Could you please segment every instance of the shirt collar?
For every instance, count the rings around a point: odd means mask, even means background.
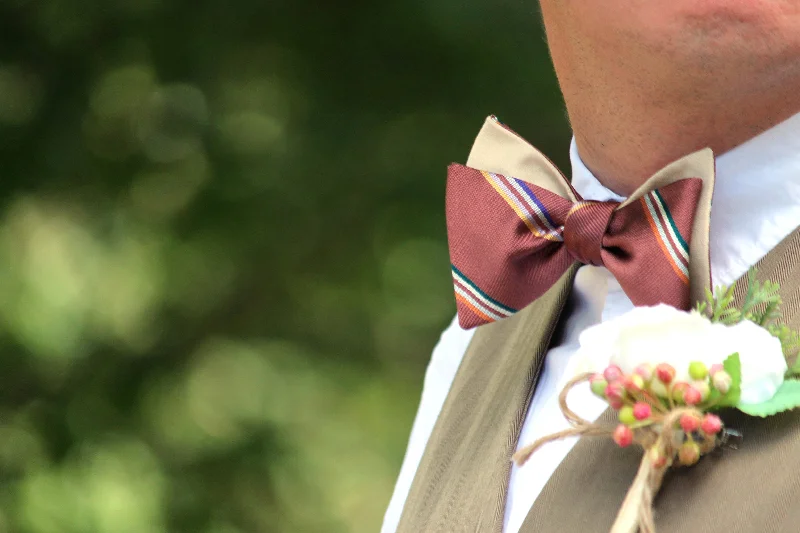
[[[712,277],[715,284],[729,284],[736,280],[800,225],[800,112],[785,121],[716,158],[716,182],[711,213],[710,248]],[[588,200],[620,200],[624,199],[602,185],[581,160],[574,137],[569,148],[572,167],[572,185],[581,196]]]

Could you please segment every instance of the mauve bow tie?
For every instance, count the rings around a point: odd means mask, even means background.
[[[553,164],[543,166],[551,175],[541,181],[556,180],[563,182],[573,198],[567,198],[531,182],[457,164],[449,166],[447,190],[447,228],[459,320],[462,327],[469,328],[508,317],[543,295],[575,262],[605,267],[614,275],[633,304],[638,306],[662,303],[686,310],[693,304],[690,280],[692,258],[692,233],[701,198],[710,202],[710,194],[703,194],[705,180],[700,176],[680,175],[694,168],[679,161],[657,174],[624,203],[583,201]],[[686,157],[711,157],[712,176],[706,180],[707,186],[713,186],[713,156],[708,149]],[[702,263],[707,270],[707,246],[705,242],[705,259]]]

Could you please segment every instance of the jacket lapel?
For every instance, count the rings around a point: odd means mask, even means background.
[[[656,522],[660,532],[702,531],[709,533],[764,531],[796,531],[800,510],[796,503],[800,495],[800,412],[794,411],[764,419],[747,417],[736,410],[722,413],[725,423],[745,436],[740,448],[703,458],[695,467],[675,470],[668,474],[656,500]],[[552,476],[533,506],[520,531],[524,533],[566,532],[605,533],[609,531],[621,503],[636,473],[642,454],[641,450],[619,448],[609,439],[585,438],[578,442]],[[783,321],[795,329],[800,326],[800,231],[796,230],[759,263],[759,278],[780,282],[783,301]],[[614,413],[606,410],[600,420],[608,424],[616,423]],[[746,286],[740,282],[737,297],[740,303]]]
[[[463,359],[428,443],[405,504],[398,531],[412,533],[422,532],[501,531],[513,452],[551,338],[570,292],[577,267],[573,265],[549,291],[534,303],[510,318],[480,327],[476,332]],[[515,177],[547,188],[566,198],[576,200],[572,189],[547,159],[524,140],[503,126],[493,117],[488,117],[473,146],[467,164],[472,167]]]
[[[519,434],[546,351],[570,292],[577,267],[572,267],[545,295],[513,317],[480,327],[469,346],[429,441],[408,496],[398,530],[405,533],[432,532],[501,532],[512,457]]]

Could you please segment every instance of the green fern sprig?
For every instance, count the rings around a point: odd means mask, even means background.
[[[779,284],[771,281],[759,282],[757,278],[757,269],[753,268],[748,272],[747,289],[741,309],[734,307],[734,299],[735,285],[717,287],[715,291],[706,290],[706,301],[698,304],[694,310],[708,317],[711,321],[728,325],[736,324],[744,320],[749,320],[765,328],[774,336],[780,340],[784,354],[788,362],[793,363],[789,371],[789,375],[800,376],[800,333],[778,322],[781,317],[781,310],[782,300],[779,294]]]
[[[706,301],[697,305],[696,311],[707,316],[711,321],[731,325],[747,320],[753,321],[761,326],[766,327],[780,319],[780,308],[782,301],[779,293],[779,284],[771,281],[759,282],[757,278],[757,269],[753,268],[748,272],[747,289],[741,309],[734,306],[734,294],[736,285],[724,286],[718,286],[713,293],[706,289]]]
[[[756,278],[757,274],[757,268],[752,268],[748,273],[748,288],[742,308],[741,314],[743,319],[751,320],[762,326],[767,326],[771,323],[780,318],[780,307],[782,303],[781,297],[778,293],[779,289],[779,284],[768,280],[762,283],[758,282]],[[763,304],[763,309],[757,311],[757,308]]]
[[[735,285],[729,286],[718,286],[715,291],[716,295],[706,288],[706,302],[699,303],[696,309],[698,312],[705,315],[713,322],[717,322],[730,325],[741,321],[741,311],[733,307]]]

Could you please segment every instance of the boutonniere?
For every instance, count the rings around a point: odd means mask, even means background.
[[[572,436],[604,436],[612,438],[620,446],[640,445],[645,451],[637,474],[617,516],[611,533],[653,533],[655,529],[651,505],[667,470],[674,466],[692,466],[704,455],[718,448],[734,432],[726,429],[717,411],[723,407],[737,409],[751,416],[767,417],[800,406],[800,361],[795,362],[800,346],[798,333],[779,323],[781,302],[777,282],[757,282],[755,268],[749,273],[747,291],[741,308],[733,305],[735,286],[717,288],[715,295],[708,291],[707,300],[688,313],[668,306],[639,307],[619,317],[588,329],[581,335],[579,355],[593,371],[581,373],[566,384],[559,397],[562,412],[572,426],[568,430],[544,437],[518,451],[513,458],[520,466],[540,447],[549,442]],[[585,420],[567,406],[567,396],[571,389],[585,383],[618,414],[619,424],[611,427]]]

